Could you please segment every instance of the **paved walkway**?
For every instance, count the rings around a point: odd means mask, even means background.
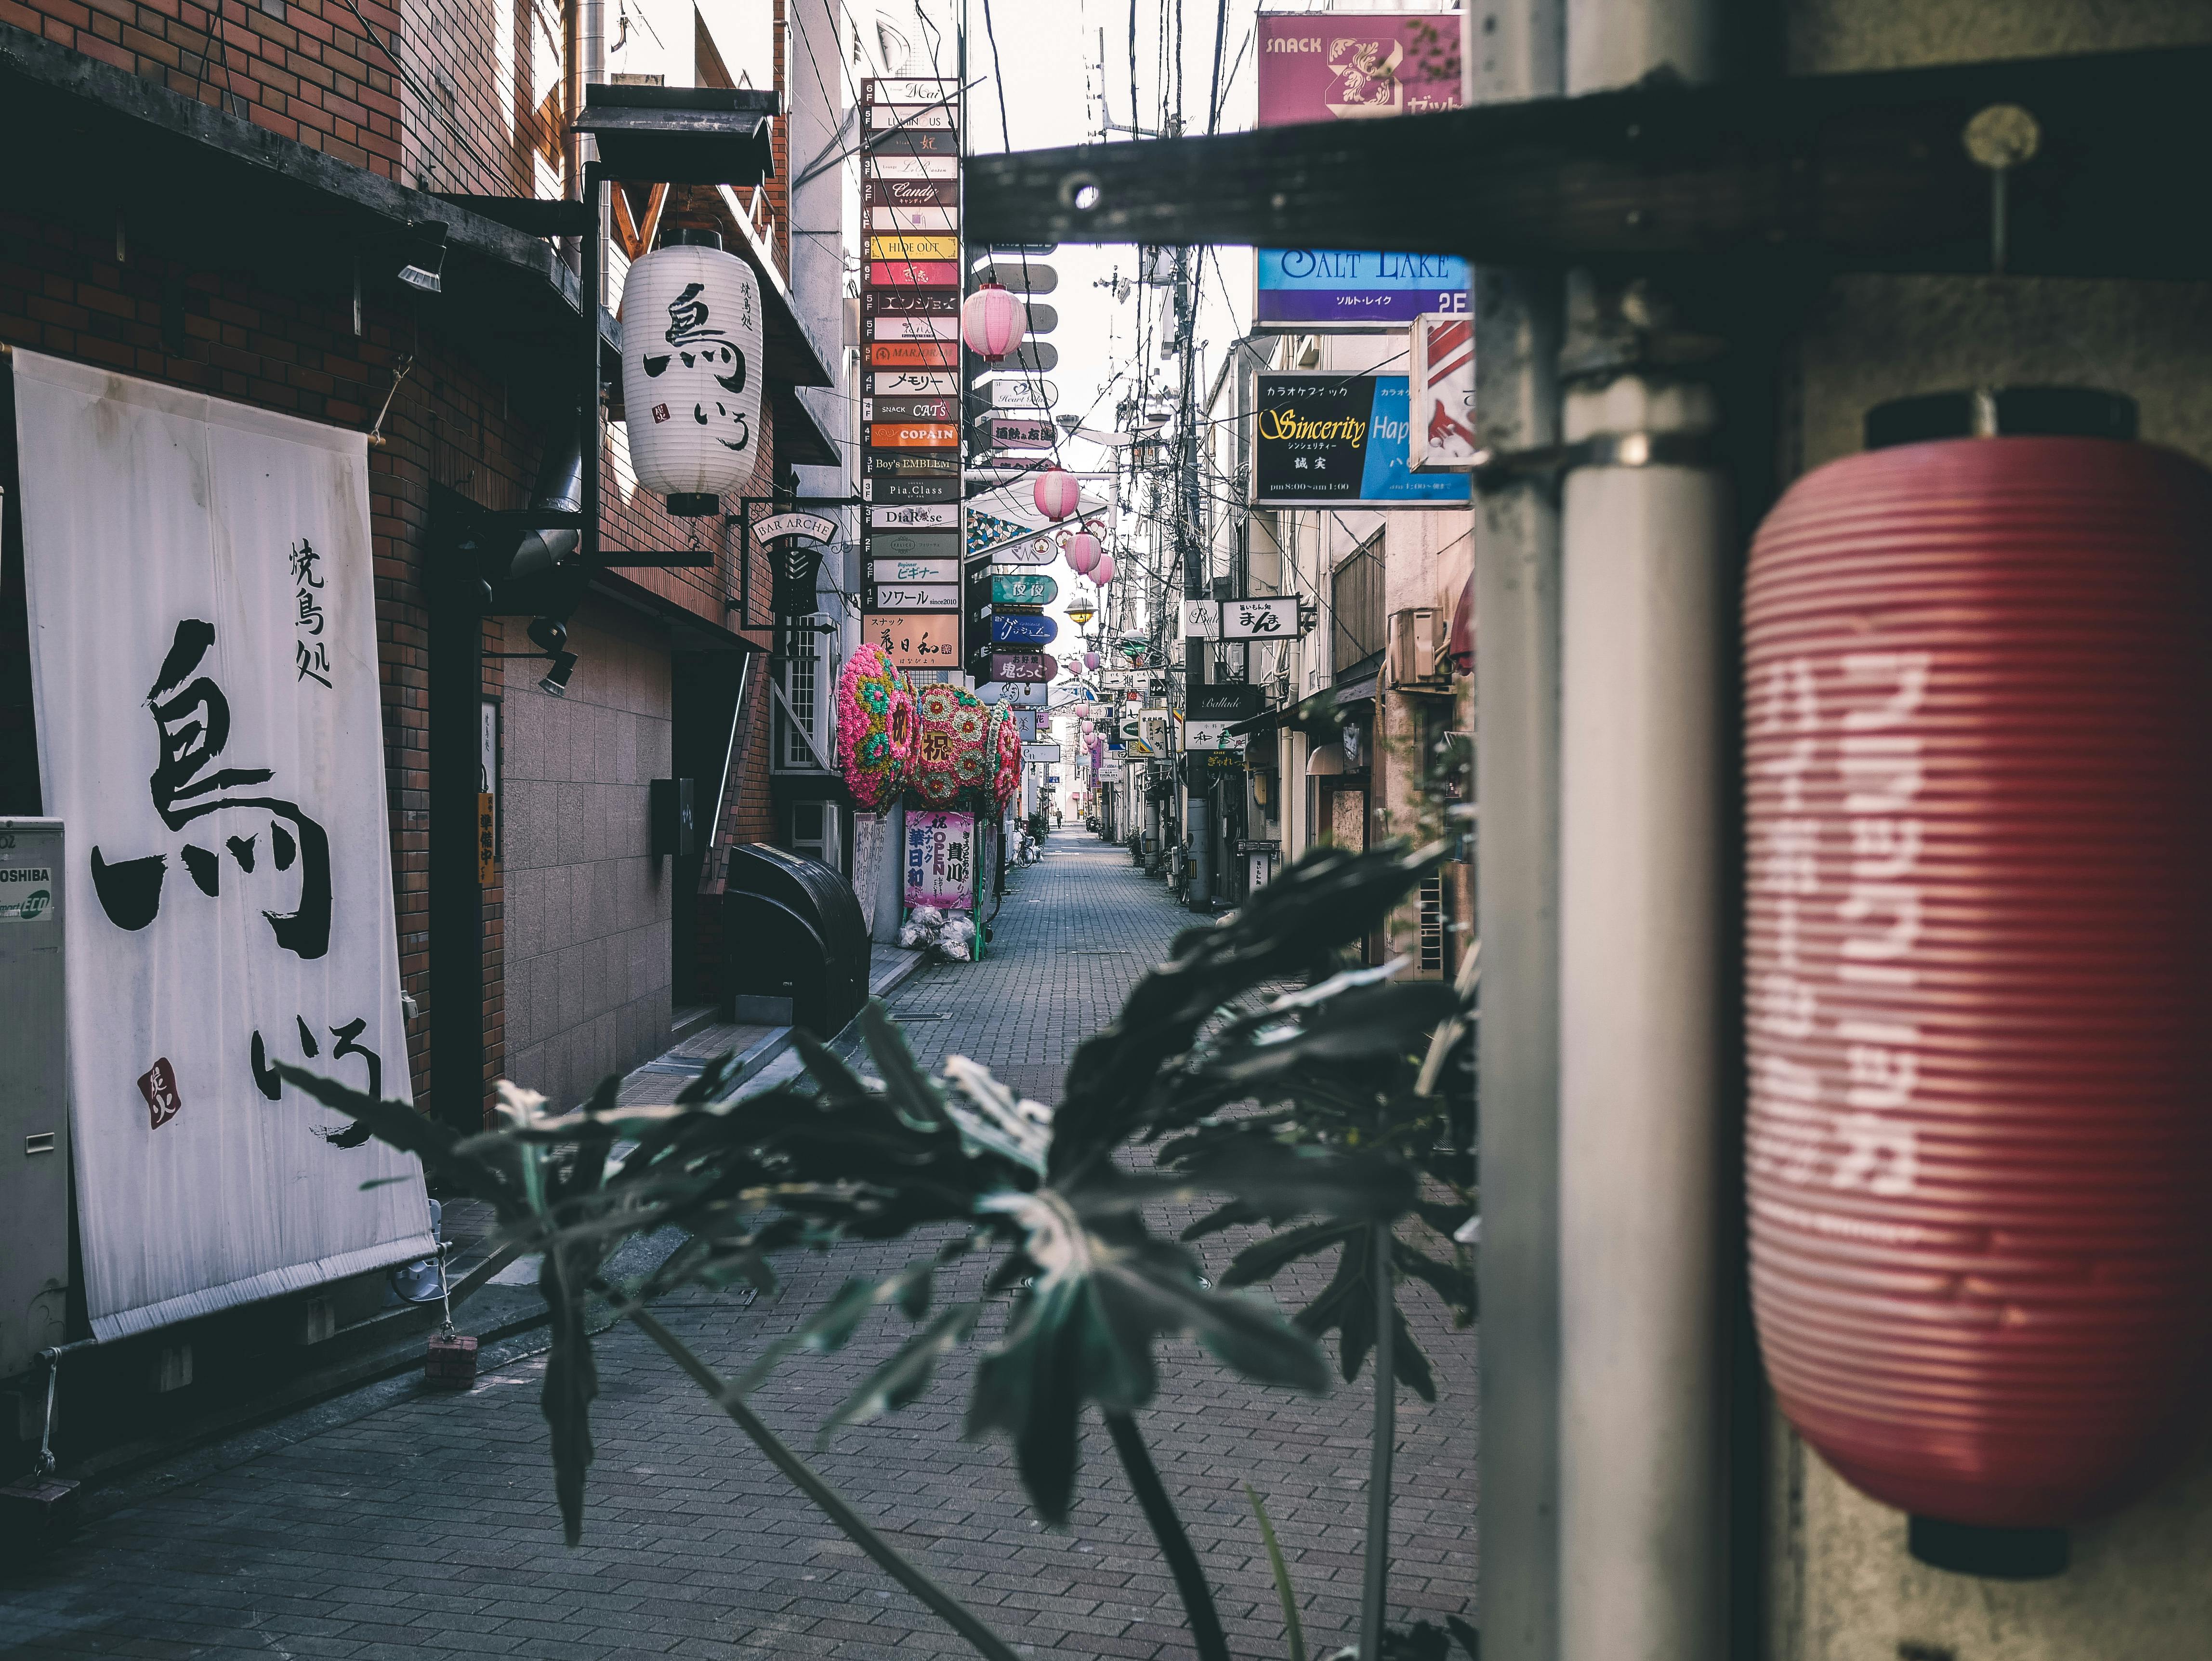
[[[625,1327],[599,1341],[602,1388],[583,1546],[562,1548],[537,1401],[542,1360],[511,1361],[462,1397],[389,1390],[319,1411],[237,1457],[106,1516],[33,1565],[0,1568],[0,1654],[386,1658],[451,1651],[560,1661],[629,1656],[864,1660],[972,1653],[800,1500],[745,1440],[643,1339]],[[1048,1533],[1030,1518],[1002,1443],[957,1439],[970,1361],[961,1357],[921,1402],[886,1420],[841,1432],[817,1466],[888,1534],[1027,1654],[1139,1658],[1189,1655],[1173,1587],[1093,1420],[1073,1527]],[[1282,1536],[1316,1654],[1352,1640],[1356,1625],[1370,1398],[1364,1380],[1317,1402],[1248,1386],[1181,1343],[1164,1355],[1162,1398],[1141,1424],[1210,1573],[1238,1661],[1285,1654],[1275,1594],[1243,1485],[1261,1490]],[[893,994],[893,1007],[925,1062],[961,1052],[988,1063],[1030,1095],[1056,1100],[1060,1065],[1190,919],[1130,866],[1126,854],[1072,830],[1054,836],[1043,864],[1018,873],[984,963],[924,969]],[[1439,1405],[1401,1402],[1395,1618],[1474,1613],[1474,1345],[1416,1298],[1411,1311],[1445,1378]],[[728,1372],[805,1316],[850,1274],[892,1268],[905,1254],[888,1249],[794,1261],[781,1296],[753,1304],[693,1294],[663,1307],[664,1319]],[[754,1401],[797,1446],[904,1328],[867,1328],[844,1354],[787,1366]]]

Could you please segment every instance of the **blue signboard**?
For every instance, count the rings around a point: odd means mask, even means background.
[[[1406,374],[1263,374],[1258,377],[1255,414],[1254,506],[1406,508],[1437,506],[1470,501],[1471,480],[1466,472],[1414,473],[1409,468],[1410,396]]]
[[[1042,646],[1050,643],[1057,636],[1057,622],[1049,617],[1024,614],[996,614],[991,618],[991,638],[994,644]]]
[[[1456,256],[1359,251],[1264,248],[1257,251],[1258,323],[1407,325],[1421,313],[1466,311],[1470,274],[1468,263]]]

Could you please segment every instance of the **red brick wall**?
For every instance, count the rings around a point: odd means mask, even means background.
[[[360,15],[343,0],[216,0],[213,7],[184,0],[0,0],[0,20],[252,121],[261,127],[386,176],[396,176],[401,156],[399,86],[390,56],[368,37],[362,18],[388,45],[400,26],[397,6],[384,0],[356,0]]]
[[[424,189],[555,198],[575,193],[565,162],[562,7],[557,0],[492,0],[486,5],[456,0],[408,0],[401,53],[414,86],[403,91],[404,179]]]

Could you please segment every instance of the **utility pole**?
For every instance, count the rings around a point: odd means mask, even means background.
[[[1203,508],[1199,466],[1199,435],[1196,418],[1196,359],[1197,282],[1201,250],[1187,245],[1176,249],[1174,295],[1179,375],[1176,486],[1176,532],[1184,574],[1183,597],[1201,601],[1209,593],[1206,542],[1199,517]],[[1190,752],[1179,750],[1175,765],[1184,773],[1193,867],[1186,901],[1192,910],[1211,910],[1214,883],[1210,785],[1199,781],[1182,757]],[[1184,693],[1186,718],[1196,688],[1206,684],[1207,641],[1202,633],[1184,636]],[[1179,113],[1168,121],[1171,135],[1180,136],[1182,124]]]

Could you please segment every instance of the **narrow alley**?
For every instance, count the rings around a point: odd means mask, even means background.
[[[0,1654],[386,1658],[446,1650],[570,1661],[613,1656],[901,1658],[968,1653],[965,1645],[842,1538],[647,1341],[624,1325],[598,1340],[601,1385],[582,1547],[563,1550],[538,1396],[544,1361],[524,1340],[464,1396],[380,1385],[140,1477],[66,1545],[0,1580]],[[1146,1658],[1190,1653],[1173,1584],[1092,1419],[1073,1528],[1052,1533],[1032,1521],[1002,1442],[958,1439],[970,1350],[912,1409],[838,1433],[817,1467],[890,1539],[1026,1652]],[[1160,1398],[1143,1427],[1215,1587],[1234,1655],[1284,1654],[1280,1608],[1244,1484],[1262,1494],[1280,1536],[1315,1654],[1357,1638],[1368,1380],[1316,1401],[1258,1390],[1181,1342],[1167,1346]],[[1015,873],[985,961],[925,968],[894,991],[890,1005],[926,1066],[965,1053],[1030,1096],[1054,1101],[1066,1060],[1192,919],[1113,848],[1071,826],[1050,837],[1042,863]],[[1449,1330],[1432,1301],[1408,1298],[1407,1311],[1442,1374],[1438,1404],[1401,1396],[1393,1622],[1474,1613],[1474,1335]],[[791,1260],[780,1297],[681,1295],[661,1306],[667,1323],[727,1374],[816,1309],[848,1275],[895,1269],[909,1245]],[[817,1423],[904,1331],[896,1318],[867,1325],[843,1354],[788,1363],[751,1399],[795,1448],[810,1449]],[[1232,1248],[1218,1236],[1200,1249],[1216,1270]],[[1310,1296],[1321,1282],[1311,1268],[1284,1293]]]

